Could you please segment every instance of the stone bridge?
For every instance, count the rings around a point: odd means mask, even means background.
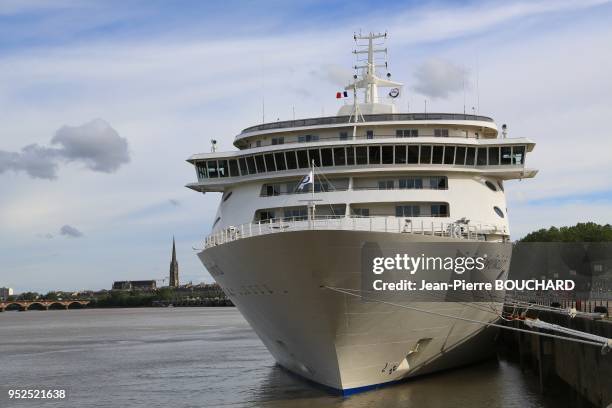
[[[4,312],[9,307],[17,308],[19,311],[36,310],[63,309],[67,310],[73,308],[82,308],[87,306],[90,302],[89,300],[35,300],[33,301],[0,301],[0,312]]]

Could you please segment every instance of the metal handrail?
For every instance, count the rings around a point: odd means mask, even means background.
[[[404,217],[386,216],[370,216],[342,215],[316,216],[313,220],[306,217],[294,217],[276,218],[254,223],[247,223],[236,226],[230,226],[206,237],[204,241],[204,249],[245,238],[283,232],[309,230],[332,230],[361,231],[417,234],[476,240],[486,240],[486,235],[494,233],[507,234],[505,228],[493,224],[473,223],[467,224],[455,222],[418,221]]]
[[[422,120],[474,120],[478,121],[495,122],[492,118],[484,116],[464,114],[442,113],[396,113],[394,114],[368,114],[362,115],[364,122],[393,121]],[[333,116],[329,117],[323,117],[294,120],[271,122],[249,127],[243,130],[241,134],[262,130],[297,127],[336,124],[345,124],[348,126],[354,125],[350,120],[350,116]]]

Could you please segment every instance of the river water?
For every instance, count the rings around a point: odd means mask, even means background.
[[[13,312],[0,312],[0,407],[234,407],[417,407],[421,408],[466,407],[477,408],[514,407],[565,407],[562,395],[542,397],[538,391],[537,380],[533,375],[521,373],[517,365],[502,359],[420,378],[389,387],[344,398],[307,383],[278,367],[261,342],[235,308],[144,308],[140,309],[98,309]],[[67,389],[67,399],[60,401],[43,400],[29,401],[8,400],[6,391],[11,388],[28,389]]]

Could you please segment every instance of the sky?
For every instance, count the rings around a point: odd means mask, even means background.
[[[536,178],[505,183],[513,239],[536,229],[588,221],[610,224],[612,196],[612,138],[608,121],[612,116],[612,2],[603,0],[423,2],[321,1],[200,2],[179,1],[0,0],[0,285],[23,291],[109,289],[114,280],[167,278],[173,235],[176,239],[181,281],[212,282],[194,252],[210,229],[219,199],[218,194],[198,194],[183,186],[195,180],[195,170],[184,160],[194,153],[209,151],[210,139],[217,139],[221,150],[232,149],[232,140],[243,128],[266,121],[304,117],[336,114],[339,104],[334,95],[352,74],[353,32],[388,31],[389,68],[394,80],[405,83],[397,103],[400,111],[422,112],[426,99],[428,112],[478,112],[508,125],[509,137],[527,137],[538,143],[527,159],[528,167],[540,169]]]

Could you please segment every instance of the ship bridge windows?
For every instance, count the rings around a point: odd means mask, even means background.
[[[234,177],[273,172],[302,169],[309,169],[313,163],[317,167],[382,165],[426,165],[430,164],[456,166],[524,166],[526,145],[480,147],[445,145],[399,145],[385,144],[383,145],[366,145],[329,147],[269,152],[235,158],[199,161],[195,162],[197,179]]]
[[[286,153],[285,151],[285,156],[287,167],[287,168],[291,170],[297,168],[296,152],[294,151],[287,151]]]
[[[382,153],[382,164],[393,164],[394,162],[394,146],[392,145],[384,145],[381,147]]]
[[[265,160],[265,164],[268,172],[272,171],[276,171],[276,168],[273,154],[265,154],[264,156]]]
[[[403,145],[396,145],[395,148],[395,159],[394,157],[395,164],[405,164],[406,162],[406,158],[407,146]]]
[[[256,172],[255,160],[253,156],[248,156],[246,159],[246,160],[248,167],[248,174],[255,174]]]
[[[339,148],[333,148],[334,164],[337,166],[344,166],[346,163],[345,147],[341,147]],[[352,146],[348,148],[352,150]]]
[[[229,173],[231,177],[236,177],[240,176],[240,174],[238,166],[238,161],[234,159],[233,160],[229,160]]]
[[[263,155],[256,155],[255,157],[255,161],[257,172],[258,173],[262,173],[266,172],[265,164],[264,163],[264,159]]]
[[[438,145],[434,145],[432,151],[432,164],[442,164],[443,162],[444,150],[444,146]]]
[[[278,171],[286,170],[285,157],[285,155],[281,152],[279,153],[275,153],[274,155],[276,166]]]
[[[310,166],[307,151],[305,150],[299,150],[295,153],[297,153],[297,161],[299,168],[309,168]]]
[[[368,156],[369,164],[380,164],[381,162],[381,154],[380,152],[381,146],[369,146],[368,149]]]
[[[356,146],[355,150],[356,160],[356,164],[359,165],[367,165],[368,163],[368,157],[367,146]]]
[[[332,149],[330,148],[322,148],[324,149],[320,149],[321,158],[321,162],[322,166],[327,166],[325,167],[334,166]]]

